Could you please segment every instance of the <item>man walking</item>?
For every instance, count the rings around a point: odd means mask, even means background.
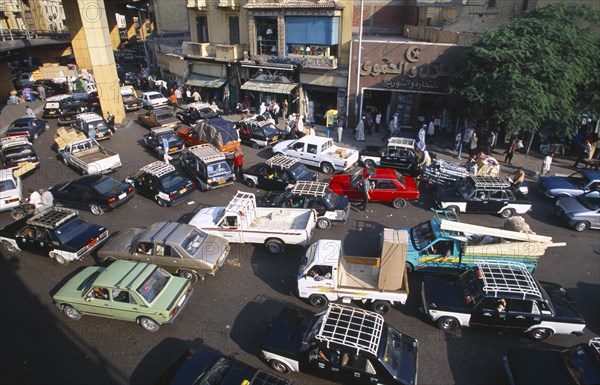
[[[362,207],[362,211],[366,211],[367,205],[370,198],[370,191],[372,190],[372,186],[370,181],[370,177],[368,174],[367,177],[363,179],[362,184],[363,203]]]
[[[26,107],[26,113],[27,117],[34,118],[36,118],[36,116],[33,110],[28,104]]]
[[[375,121],[376,127],[375,131],[378,133],[380,132],[381,122],[382,115],[381,112],[378,111],[375,117]]]
[[[343,119],[340,117],[338,117],[337,130],[337,142],[340,143],[341,143],[342,139],[342,137],[344,126],[343,128],[344,123]]]
[[[37,88],[38,96],[38,97],[41,101],[45,101],[46,99],[46,92],[44,86],[41,84],[39,84]]]
[[[181,88],[177,88],[176,90],[175,88],[174,94],[178,105],[181,105],[182,103],[182,92]]]
[[[163,153],[164,162],[168,164],[169,164],[169,161],[173,159],[172,158],[169,154],[169,143],[166,135],[162,137],[162,144],[164,155]]]
[[[554,154],[554,152],[550,152],[544,159],[542,167],[541,174],[542,176],[547,174],[548,173],[549,173],[553,158]]]
[[[234,156],[234,174],[238,179],[239,182],[243,183],[244,179],[243,172],[243,164],[244,162],[242,149],[238,148],[235,153]]]

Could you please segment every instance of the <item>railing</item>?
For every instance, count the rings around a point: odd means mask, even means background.
[[[33,30],[11,29],[0,29],[0,37],[2,41],[13,40],[21,40],[25,39],[29,40],[36,39],[63,39],[71,37],[68,31],[39,31]]]
[[[215,46],[209,43],[184,42],[182,45],[182,49],[184,56],[196,57],[200,58],[205,57],[210,57],[215,58]]]
[[[191,8],[201,10],[206,10],[207,6],[207,0],[187,0],[187,8]]]

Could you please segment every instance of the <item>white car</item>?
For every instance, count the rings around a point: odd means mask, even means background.
[[[153,109],[159,107],[168,105],[168,99],[162,96],[159,92],[152,91],[150,92],[144,92],[141,97],[144,107],[148,109]]]
[[[0,212],[8,210],[13,208],[19,206],[22,198],[22,187],[20,179],[13,176],[13,170],[9,169],[2,169],[0,172]]]

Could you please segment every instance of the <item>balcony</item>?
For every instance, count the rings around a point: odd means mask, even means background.
[[[183,42],[182,47],[182,52],[184,57],[199,58],[215,58],[215,46],[207,43]]]
[[[208,4],[207,3],[211,0],[187,0],[187,8],[192,9],[200,10],[202,11],[206,11],[208,6]]]
[[[219,0],[218,3],[218,7],[221,8],[227,8],[233,10],[239,10],[241,6],[241,1],[239,0]]]
[[[316,56],[308,55],[304,56],[300,55],[289,55],[286,57],[271,56],[263,55],[256,55],[252,58],[259,63],[272,63],[296,65],[302,68],[310,69],[333,70],[338,69],[338,58],[331,56],[323,57],[325,56]]]
[[[243,60],[243,53],[245,46],[239,44],[231,45],[215,44],[215,60],[218,61],[229,62]]]

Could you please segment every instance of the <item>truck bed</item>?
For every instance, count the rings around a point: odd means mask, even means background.
[[[269,231],[296,230],[307,230],[313,212],[309,210],[305,211],[296,209],[283,209],[261,208],[257,208],[256,211],[257,216],[250,226],[253,229]]]
[[[93,149],[84,150],[75,154],[75,157],[81,161],[87,164],[101,160],[109,157],[113,156],[107,152],[105,152],[98,148],[91,148]]]
[[[403,269],[403,278],[400,286],[393,289],[383,289],[379,284],[380,273],[382,269],[379,258],[361,257],[355,257],[347,256],[342,259],[339,264],[338,274],[339,280],[339,287],[373,290],[383,292],[409,293],[409,290],[406,269]]]

